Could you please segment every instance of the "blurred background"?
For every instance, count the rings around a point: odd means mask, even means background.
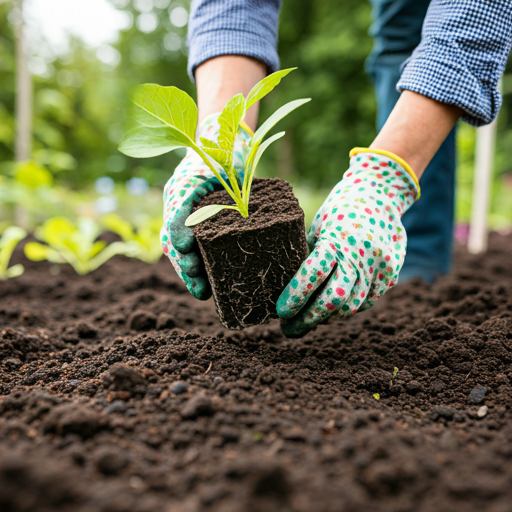
[[[0,0],[0,227],[15,223],[31,230],[49,217],[57,215],[74,219],[83,216],[96,218],[114,212],[136,225],[161,216],[161,196],[163,187],[183,154],[177,151],[157,158],[140,160],[128,158],[116,150],[127,118],[130,92],[137,84],[150,82],[182,88],[195,97],[195,90],[186,73],[187,48],[186,39],[189,0],[30,0],[20,1]],[[368,145],[375,136],[375,100],[372,86],[364,71],[364,63],[373,42],[367,33],[371,20],[369,3],[358,0],[321,0],[285,0],[281,17],[279,50],[282,67],[299,67],[262,104],[260,120],[285,102],[301,97],[312,97],[312,101],[281,122],[277,128],[286,130],[286,137],[267,152],[258,172],[259,176],[279,176],[292,182],[309,221],[348,165],[348,153],[351,147]],[[503,82],[504,104],[499,117],[491,203],[490,225],[494,229],[508,229],[512,224],[512,68],[510,62]],[[459,223],[469,222],[474,160],[475,129],[461,123],[458,134],[458,161],[457,218]],[[23,57],[17,44],[22,29],[27,36],[26,56],[31,77],[28,95],[33,103],[32,114],[16,108],[16,61]],[[16,149],[16,115],[31,123],[32,139]]]

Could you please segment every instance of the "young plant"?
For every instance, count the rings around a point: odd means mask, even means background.
[[[36,230],[36,237],[43,241],[46,245],[36,242],[28,242],[25,247],[25,254],[30,260],[37,261],[46,260],[53,263],[69,263],[79,275],[84,275],[95,270],[115,255],[120,254],[131,256],[136,253],[137,249],[134,243],[115,242],[108,245],[105,241],[96,240],[100,232],[99,226],[94,220],[87,218],[80,219],[77,225],[64,218],[56,217],[48,220]]]
[[[271,74],[255,85],[246,98],[241,94],[236,95],[227,103],[218,119],[220,129],[217,141],[200,138],[202,147],[195,142],[198,113],[196,104],[190,96],[176,87],[165,87],[153,84],[146,84],[139,87],[133,100],[135,105],[134,117],[136,125],[127,132],[119,147],[120,151],[129,156],[139,158],[157,156],[184,147],[191,148],[200,156],[234,201],[235,205],[212,205],[201,208],[188,217],[185,225],[190,226],[200,223],[225,208],[233,209],[239,212],[243,217],[247,217],[251,186],[256,168],[263,153],[270,144],[283,136],[285,132],[281,132],[263,141],[267,133],[284,117],[311,99],[301,99],[290,102],[281,107],[260,126],[251,139],[243,180],[233,166],[233,152],[236,135],[248,109],[275,88],[284,76],[297,68],[290,68]],[[222,177],[223,171],[228,181]]]
[[[25,230],[16,226],[7,227],[0,238],[0,280],[5,280],[9,278],[16,277],[24,273],[24,268],[20,263],[9,267],[9,262],[13,252],[20,241],[24,239],[27,235]]]
[[[161,223],[161,219],[151,219],[143,224],[135,231],[130,223],[119,216],[119,215],[111,213],[102,217],[101,222],[104,227],[120,236],[124,242],[131,243],[138,248],[134,256],[142,261],[151,264],[155,263],[159,260],[163,253],[159,238]]]

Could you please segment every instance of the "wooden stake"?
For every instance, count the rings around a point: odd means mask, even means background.
[[[16,134],[15,157],[16,161],[25,161],[30,159],[32,146],[32,121],[33,111],[32,100],[33,92],[32,77],[28,65],[28,44],[25,30],[24,5],[24,0],[18,0],[16,3],[20,11],[20,22],[16,28],[16,119]]]

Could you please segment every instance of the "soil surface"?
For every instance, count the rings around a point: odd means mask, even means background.
[[[244,218],[235,210],[225,209],[193,228],[203,258],[221,323],[231,329],[240,329],[264,323],[273,318],[277,318],[276,305],[278,299],[309,253],[306,241],[304,218],[304,213],[293,193],[293,189],[287,181],[275,179],[254,179],[249,206],[249,217]],[[206,196],[197,208],[214,204],[235,204],[226,191],[222,190]]]
[[[288,340],[280,333],[278,321],[234,333],[221,327],[212,302],[202,303],[193,299],[180,283],[168,261],[151,266],[119,256],[89,276],[77,277],[70,268],[27,262],[19,255],[14,259],[27,265],[25,275],[0,284],[0,511],[5,512],[419,512],[510,512],[512,503],[512,238],[493,235],[487,257],[472,257],[458,249],[455,273],[432,286],[414,281],[392,290],[372,309],[343,322],[339,318],[298,340]]]

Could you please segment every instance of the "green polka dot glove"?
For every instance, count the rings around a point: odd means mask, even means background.
[[[192,212],[193,207],[197,205],[207,194],[222,187],[211,171],[195,151],[189,149],[185,157],[178,166],[170,180],[166,184],[163,197],[164,203],[164,220],[160,235],[164,253],[168,256],[178,274],[194,297],[201,300],[207,300],[211,295],[211,288],[207,279],[200,253],[191,228],[185,226],[185,221]],[[248,146],[253,134],[249,127],[242,122],[235,144],[233,159],[235,168],[243,179],[245,159],[248,153]],[[217,119],[220,114],[214,114],[207,117],[198,128],[197,137],[198,145],[201,137],[214,141],[217,140],[219,129]],[[228,181],[227,175],[223,178]]]
[[[277,301],[277,314],[283,319],[282,326],[283,333],[290,337],[300,337],[335,313],[345,317],[369,308],[386,291],[395,285],[406,254],[407,237],[400,218],[420,195],[418,180],[410,167],[402,159],[386,151],[361,148],[355,148],[351,153],[350,167],[342,179],[334,188],[318,212],[307,235],[308,243],[311,253]]]

